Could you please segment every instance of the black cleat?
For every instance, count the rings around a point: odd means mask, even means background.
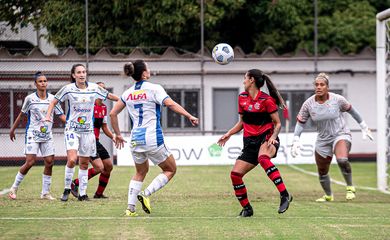
[[[291,194],[288,194],[288,196],[283,196],[279,197],[281,198],[280,206],[278,212],[280,214],[286,212],[289,207],[291,201],[292,203],[293,198]]]
[[[95,193],[93,198],[98,199],[107,199],[108,197],[103,194],[100,195]]]
[[[72,195],[76,198],[78,198],[78,187],[75,183],[75,180],[73,180],[71,184],[71,191]]]
[[[253,208],[249,205],[247,206],[245,206],[240,213],[238,217],[249,217],[253,216]]]
[[[78,200],[81,201],[89,201],[89,197],[86,195],[82,195],[84,196],[78,196]]]
[[[61,201],[67,202],[65,201],[68,201],[68,198],[71,191],[71,189],[64,189],[63,196],[62,194]]]

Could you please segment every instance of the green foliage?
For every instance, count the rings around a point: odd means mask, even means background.
[[[197,52],[200,48],[200,0],[114,0],[110,1],[102,0],[89,1],[89,46],[92,53],[105,46],[116,52],[123,52],[127,53],[137,46],[145,48],[149,52],[156,52],[160,53],[169,45],[185,51]],[[314,5],[312,0],[204,0],[204,15],[205,47],[211,49],[216,43],[226,42],[234,46],[240,46],[246,53],[255,52],[260,53],[270,45],[280,54],[293,52],[303,48],[313,53],[314,25]],[[324,53],[337,46],[345,53],[355,53],[367,46],[375,47],[375,13],[390,7],[390,0],[381,1],[369,0],[344,0],[324,1],[318,0],[318,30],[319,52]],[[71,45],[82,52],[85,48],[85,1],[77,0],[54,0],[50,1],[38,0],[23,1],[17,0],[0,0],[0,19],[8,21],[11,26],[16,27],[20,24],[25,25],[30,22],[37,26],[45,26],[48,30],[48,37],[58,48],[65,48]]]

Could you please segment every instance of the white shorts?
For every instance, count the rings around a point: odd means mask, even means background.
[[[66,150],[78,150],[78,155],[82,157],[92,157],[96,156],[96,141],[95,136],[93,132],[79,133],[78,133],[71,131],[66,131],[65,134],[65,140]]]
[[[27,142],[25,145],[24,153],[27,155],[27,154],[38,155],[39,151],[41,153],[42,157],[45,157],[50,156],[55,154],[54,144],[53,140],[49,140],[51,141],[43,142]]]
[[[132,155],[133,159],[136,164],[141,164],[148,160],[152,161],[154,165],[158,165],[166,160],[171,154],[167,148],[164,144],[154,149],[143,152],[138,152],[132,151]]]
[[[347,134],[342,134],[344,135],[340,135],[331,140],[325,141],[318,139],[317,138],[316,144],[315,151],[321,156],[325,158],[327,157],[331,157],[333,156],[335,147],[338,141],[343,140],[344,140],[350,143],[349,146],[351,146],[352,139],[351,135]]]

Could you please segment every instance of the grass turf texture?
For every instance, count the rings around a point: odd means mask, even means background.
[[[254,209],[254,216],[250,218],[236,218],[241,208],[233,193],[230,177],[231,166],[212,166],[194,167],[180,166],[175,177],[165,188],[151,196],[152,213],[148,215],[143,212],[139,203],[136,207],[140,217],[134,218],[124,217],[124,211],[127,206],[127,194],[130,177],[134,172],[133,167],[115,167],[105,193],[110,199],[93,199],[87,202],[80,202],[71,195],[69,201],[64,203],[59,200],[63,190],[64,166],[55,166],[53,173],[52,193],[58,200],[51,202],[40,199],[42,166],[37,166],[32,168],[20,186],[16,201],[9,200],[6,196],[0,196],[0,239],[101,239],[106,237],[110,239],[328,239],[387,239],[390,235],[390,196],[379,192],[357,189],[357,198],[351,202],[345,201],[345,187],[332,184],[335,201],[330,203],[315,203],[315,199],[323,195],[318,178],[297,171],[286,165],[280,165],[279,168],[289,191],[293,194],[294,200],[285,214],[278,214],[279,196],[275,187],[260,167],[255,168],[244,179],[248,192],[248,196]],[[356,186],[376,187],[376,165],[372,163],[353,163],[354,182]],[[1,189],[10,187],[18,168],[14,167],[4,167],[0,169],[1,178],[0,185]],[[160,171],[158,167],[151,167],[143,185],[144,189]],[[330,173],[333,179],[344,181],[336,164],[332,165]],[[88,193],[91,198],[97,186],[98,176],[89,181]],[[308,171],[316,171],[316,165],[297,165]]]

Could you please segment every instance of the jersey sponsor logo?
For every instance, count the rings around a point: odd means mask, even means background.
[[[249,105],[248,110],[248,111],[252,111],[253,107],[253,105]]]
[[[83,113],[87,113],[91,112],[91,109],[88,109],[78,108],[74,106],[73,110],[75,111],[73,112]]]
[[[87,119],[85,116],[81,116],[77,118],[77,122],[73,121],[70,122],[70,127],[77,130],[83,130],[88,129],[90,128],[90,124],[85,124],[85,123]]]
[[[140,100],[146,100],[147,98],[147,96],[145,90],[137,90],[139,91],[135,91],[131,93],[130,93],[126,100],[130,100],[129,99],[133,101]]]
[[[41,133],[46,133],[48,129],[48,126],[44,125],[39,127],[41,128],[40,129]]]

